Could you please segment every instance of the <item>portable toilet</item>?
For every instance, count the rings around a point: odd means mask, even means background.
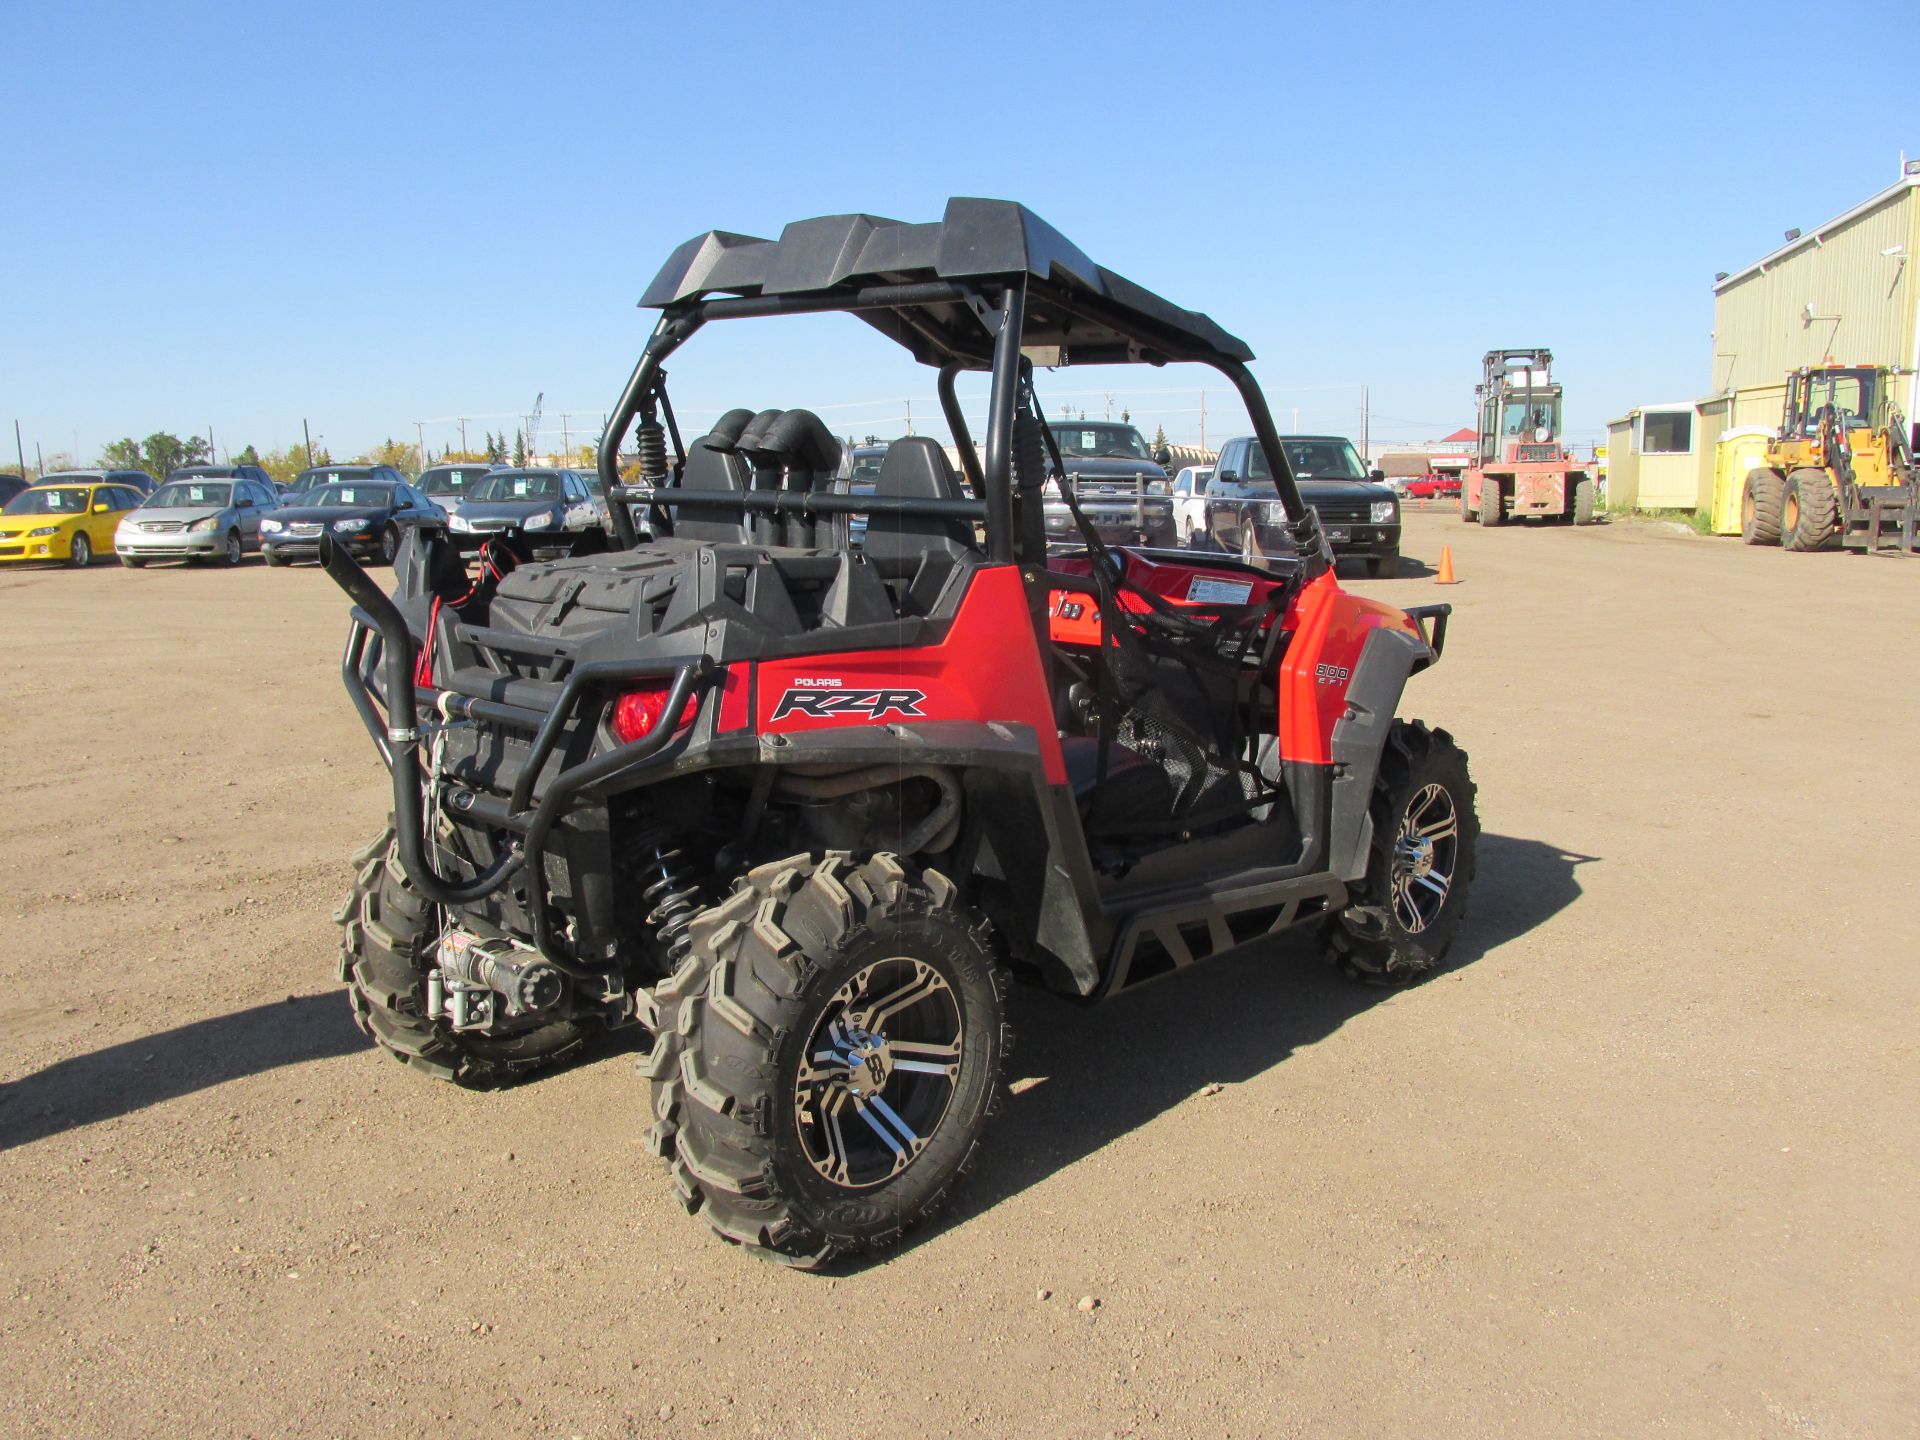
[[[1738,535],[1741,531],[1741,503],[1748,471],[1764,463],[1767,446],[1776,433],[1768,427],[1748,426],[1729,429],[1721,432],[1716,445],[1711,523],[1714,534]]]

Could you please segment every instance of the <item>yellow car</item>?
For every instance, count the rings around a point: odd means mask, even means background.
[[[37,485],[21,492],[0,511],[0,564],[63,561],[77,568],[87,566],[96,554],[112,554],[115,531],[122,516],[138,506],[142,498],[130,487],[113,484],[54,484]]]

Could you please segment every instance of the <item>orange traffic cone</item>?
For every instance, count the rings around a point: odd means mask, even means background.
[[[1447,585],[1459,583],[1455,576],[1451,555],[1450,546],[1444,544],[1436,580],[1436,584]]]

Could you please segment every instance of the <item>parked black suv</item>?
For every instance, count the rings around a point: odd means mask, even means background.
[[[1398,498],[1378,470],[1369,472],[1346,437],[1326,435],[1279,436],[1304,502],[1316,511],[1323,531],[1337,559],[1364,559],[1369,575],[1388,578],[1398,571],[1401,522]],[[1249,559],[1294,554],[1270,467],[1258,441],[1250,436],[1228,440],[1221,450],[1206,491],[1205,531],[1211,546]]]

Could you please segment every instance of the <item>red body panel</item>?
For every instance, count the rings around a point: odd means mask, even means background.
[[[1124,556],[1130,581],[1174,605],[1201,615],[1217,613],[1221,607],[1263,603],[1284,584],[1280,578],[1267,579],[1248,575],[1244,569],[1209,566],[1203,562],[1173,563],[1115,550]],[[1077,592],[1053,591],[1049,599],[1050,635],[1056,644],[1097,645],[1100,633],[1099,615],[1088,597]],[[1048,567],[1056,572],[1084,577],[1090,573],[1090,562],[1083,556],[1056,558]],[[1119,598],[1122,607],[1144,613],[1145,603],[1123,592]]]
[[[1333,727],[1345,713],[1347,689],[1369,634],[1379,628],[1395,629],[1420,636],[1418,624],[1398,608],[1343,591],[1329,572],[1308,583],[1289,610],[1284,623],[1294,634],[1283,655],[1278,689],[1280,753],[1285,760],[1330,764]]]
[[[1049,784],[1063,784],[1066,778],[1053,709],[1036,648],[1024,590],[1016,566],[1001,565],[976,571],[943,643],[911,649],[859,651],[761,663],[755,667],[754,719],[759,734],[801,733],[894,720],[1006,722],[1031,726],[1038,736],[1043,769]],[[833,705],[808,705],[814,696],[835,696]]]
[[[720,734],[745,729],[750,721],[749,697],[751,682],[751,667],[736,665],[727,669],[722,685],[716,729]]]

